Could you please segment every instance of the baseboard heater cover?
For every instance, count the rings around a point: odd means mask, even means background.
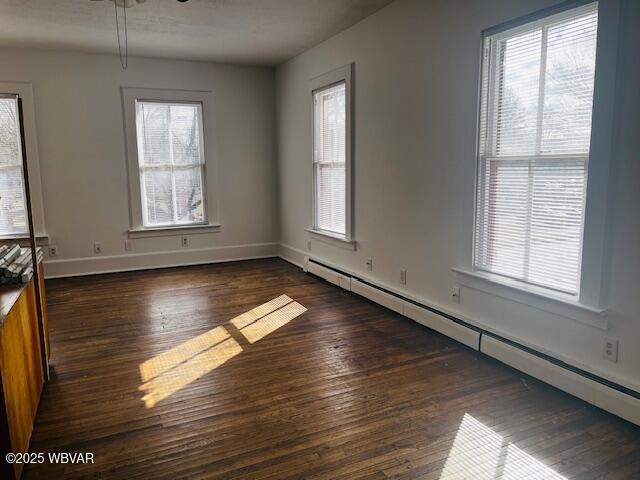
[[[351,291],[351,277],[329,268],[327,268],[315,262],[307,261],[307,271],[317,276],[346,290]]]
[[[404,306],[404,316],[405,316],[417,322],[476,350],[480,350],[480,339],[481,335],[478,331],[471,329],[440,316],[428,310],[411,303],[405,301]]]
[[[421,324],[517,369],[640,426],[640,393],[560,361],[554,358],[518,344],[447,314],[379,287],[333,267],[323,265],[308,257],[307,262],[308,271],[344,288],[343,284],[349,283],[351,291],[409,318]]]
[[[494,338],[487,336],[483,336],[480,351],[506,364],[570,394],[617,415],[640,426],[640,401],[632,396],[596,382],[570,370],[551,363],[544,359]]]
[[[403,314],[403,300],[391,294],[387,293],[360,281],[352,277],[351,282],[351,291],[368,299],[385,307],[398,313]]]

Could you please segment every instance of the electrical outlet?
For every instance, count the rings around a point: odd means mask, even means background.
[[[365,262],[366,268],[368,271],[372,271],[373,267],[372,257],[367,257]]]
[[[188,248],[189,246],[189,238],[185,236],[181,237],[181,244],[182,248]]]
[[[452,299],[454,303],[460,303],[460,287],[458,286],[454,286],[452,289],[452,294],[451,292]]]
[[[616,363],[618,359],[618,348],[619,342],[617,339],[609,338],[605,338],[603,346],[603,357],[606,359]]]
[[[307,244],[307,248],[308,250],[312,250],[312,244],[311,240],[308,240]]]
[[[49,257],[56,257],[57,255],[57,246],[52,245],[50,246],[49,247]]]
[[[400,272],[400,282],[402,285],[406,285],[407,281],[406,275],[407,273],[408,272],[404,269],[403,268]]]
[[[93,247],[94,254],[98,255],[103,253],[102,244],[99,242],[94,242]]]
[[[133,249],[133,244],[131,239],[126,239],[124,242],[124,247],[125,251],[132,251]]]

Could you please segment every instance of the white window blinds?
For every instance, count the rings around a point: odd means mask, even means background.
[[[21,235],[27,233],[25,206],[25,195],[22,171],[22,163],[19,126],[18,121],[17,103],[15,98],[0,98],[0,236]]]
[[[587,169],[589,155],[597,30],[597,4],[590,4],[485,38],[482,79],[478,181],[474,262],[475,268],[573,295],[578,295],[582,246]]]
[[[206,222],[204,203],[204,159],[202,135],[202,108],[200,104],[192,103],[166,103],[147,101],[136,101],[136,111],[138,154],[144,227],[153,227],[173,225],[201,224]]]
[[[346,86],[345,81],[327,88],[314,92],[314,171],[315,209],[314,213],[316,229],[334,233],[342,236],[346,236]]]

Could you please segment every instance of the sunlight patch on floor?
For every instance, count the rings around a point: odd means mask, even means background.
[[[249,343],[253,344],[278,329],[285,325],[298,316],[307,311],[307,309],[297,302],[292,302],[269,314],[240,330]]]
[[[151,408],[174,393],[217,368],[244,350],[224,326],[219,326],[211,330],[188,340],[142,363],[139,367],[142,384],[138,389],[145,393],[142,398],[147,408]],[[282,295],[234,318],[226,326],[236,329],[251,345],[285,325],[308,310],[306,308],[286,295]]]
[[[280,308],[294,301],[286,295],[282,295],[238,316],[231,320],[231,323],[239,330]]]
[[[439,480],[467,479],[488,480],[497,478],[512,480],[517,480],[525,478],[532,480],[544,479],[559,480],[567,480],[559,474],[512,443],[504,440],[502,436],[470,415],[465,414],[459,428]]]
[[[177,346],[144,362],[140,366],[140,373],[143,382],[146,382],[186,361],[199,353],[204,351],[227,339],[230,335],[224,327],[220,326],[188,340]]]
[[[140,386],[139,390],[145,393],[142,399],[148,409],[167,397],[220,366],[243,351],[241,347],[235,339],[229,338],[207,350],[196,355],[180,365],[163,373]]]

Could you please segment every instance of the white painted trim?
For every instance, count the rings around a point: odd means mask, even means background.
[[[22,99],[23,109],[23,118],[27,158],[29,174],[34,226],[34,231],[41,234],[46,231],[45,222],[40,163],[39,158],[34,95],[32,84],[27,82],[6,82],[2,81],[0,84],[0,94],[18,95]]]
[[[203,188],[204,192],[203,198],[206,218],[210,224],[220,224],[221,220],[219,215],[218,188],[218,180],[216,128],[218,113],[215,109],[215,100],[213,91],[200,90],[164,89],[122,86],[121,90],[122,106],[124,122],[127,169],[129,193],[129,201],[131,230],[137,231],[144,230],[140,173],[138,158],[138,142],[136,118],[136,100],[149,100],[199,103],[202,107],[202,131],[204,166]]]
[[[274,257],[278,257],[278,243],[263,243],[231,246],[142,253],[54,260],[44,261],[45,271],[45,278],[49,279],[99,274],[164,268],[195,265]]]
[[[489,273],[475,272],[453,267],[452,271],[456,273],[458,283],[466,287],[518,303],[561,316],[604,331],[609,329],[607,314],[609,309],[598,308],[586,305],[570,298],[548,294],[541,289],[525,286],[520,282],[503,278]]]
[[[220,231],[222,225],[218,224],[209,223],[207,224],[163,227],[153,228],[148,228],[130,229],[128,232],[128,238],[134,239],[141,238],[175,236],[198,234],[212,233]]]
[[[312,171],[312,202],[311,223],[314,227],[318,224],[316,216],[317,209],[316,205],[317,201],[315,157],[315,127],[316,123],[314,101],[314,93],[341,82],[345,82],[345,93],[346,117],[345,122],[346,130],[345,139],[346,143],[345,150],[345,239],[350,242],[354,236],[354,221],[353,217],[354,207],[354,169],[353,165],[354,125],[355,117],[353,113],[354,106],[353,81],[355,63],[349,63],[310,79],[309,84],[310,96],[312,139],[311,161]],[[317,231],[315,228],[311,230]]]
[[[491,337],[483,336],[481,347],[482,352],[500,361],[566,392],[636,424],[640,426],[640,400],[601,384],[519,349]]]
[[[356,241],[351,239],[351,240],[341,236],[320,230],[318,230],[311,228],[304,229],[310,234],[312,240],[320,241],[327,244],[337,246],[349,250],[355,251],[357,247]]]
[[[279,257],[288,262],[300,268],[306,272],[307,270],[307,252],[285,244],[279,243]]]

